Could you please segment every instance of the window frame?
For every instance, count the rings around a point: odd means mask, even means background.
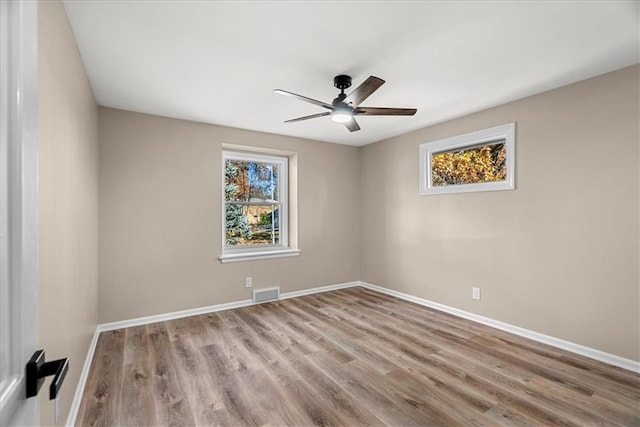
[[[295,256],[301,252],[289,245],[289,229],[290,225],[289,216],[289,157],[285,155],[270,154],[257,151],[246,152],[223,148],[222,153],[221,189],[222,235],[222,255],[218,258],[223,263],[230,262]],[[262,203],[242,202],[238,204],[249,205],[270,205],[279,206],[279,244],[260,244],[243,247],[235,247],[227,245],[226,232],[226,209],[228,202],[225,198],[224,188],[226,183],[225,170],[227,160],[234,160],[252,162],[273,163],[279,166],[277,203]]]
[[[425,195],[508,190],[515,190],[515,122],[502,125],[465,134],[420,144],[419,149],[419,166],[420,170],[419,195]],[[505,163],[507,176],[504,181],[438,186],[433,185],[432,166],[432,155],[444,152],[473,148],[492,144],[499,141],[504,141],[506,150],[506,158]]]

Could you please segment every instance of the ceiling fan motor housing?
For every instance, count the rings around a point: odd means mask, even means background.
[[[334,77],[334,86],[342,91],[352,86],[352,80],[351,76],[345,75],[338,75]]]

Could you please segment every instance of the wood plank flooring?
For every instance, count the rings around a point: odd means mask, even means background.
[[[502,425],[507,426],[547,425],[576,426],[604,425],[640,426],[640,375],[411,303],[359,287],[142,326],[104,332],[100,336],[76,424],[89,426],[214,425],[236,426],[379,425],[408,426]]]

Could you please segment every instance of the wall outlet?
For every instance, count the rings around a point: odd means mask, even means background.
[[[472,287],[472,299],[476,300],[480,300],[481,299],[481,295],[480,288],[478,287]]]
[[[247,288],[251,288],[252,286],[252,277],[246,277],[245,280],[245,287]]]

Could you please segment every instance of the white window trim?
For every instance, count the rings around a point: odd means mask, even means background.
[[[499,126],[439,140],[421,144],[419,148],[420,176],[420,195],[426,195],[471,192],[511,190],[515,188],[515,122]],[[432,186],[432,155],[440,152],[475,147],[504,139],[507,153],[505,164],[507,169],[507,176],[505,181],[441,186]]]
[[[289,157],[284,155],[274,155],[257,152],[245,152],[229,150],[223,150],[222,155],[222,223],[221,227],[222,233],[222,254],[218,259],[223,263],[266,259],[296,256],[300,255],[300,249],[289,247],[289,164]],[[226,245],[226,201],[224,197],[225,173],[225,164],[228,159],[248,161],[261,161],[280,164],[279,189],[278,199],[282,208],[280,214],[280,245],[259,245],[242,248],[231,248]]]
[[[263,250],[259,252],[247,252],[232,254],[226,254],[218,258],[223,263],[227,263],[243,261],[261,260],[266,259],[289,257],[300,255],[301,251],[298,249],[280,249],[276,250],[272,249],[273,250]]]

